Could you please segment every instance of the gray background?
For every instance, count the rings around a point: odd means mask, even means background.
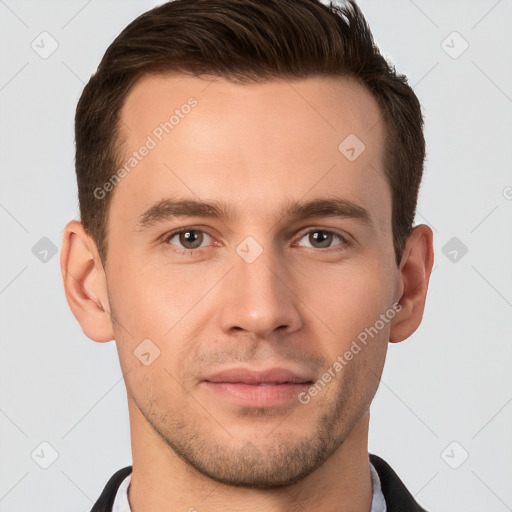
[[[380,388],[372,405],[369,450],[387,459],[422,505],[432,511],[473,511],[500,512],[512,509],[512,388],[511,384],[512,252],[512,31],[512,1],[360,0],[360,4],[384,53],[409,77],[424,108],[428,156],[416,222],[429,224],[434,231],[436,256],[423,323],[408,341],[390,346]],[[114,342],[99,344],[86,338],[67,306],[62,286],[57,252],[65,223],[78,215],[74,170],[73,115],[80,92],[112,39],[137,15],[158,3],[151,1],[0,1],[0,38],[2,53],[0,76],[1,169],[0,206],[1,243],[0,302],[2,327],[0,369],[0,512],[87,512],[113,473],[132,462],[125,390]]]

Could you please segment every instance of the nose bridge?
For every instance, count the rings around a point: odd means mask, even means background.
[[[282,256],[274,250],[269,242],[264,246],[260,244],[252,237],[247,237],[236,248],[233,259],[233,268],[222,288],[221,309],[222,307],[221,320],[223,330],[242,329],[257,336],[265,337],[270,335],[275,329],[280,328],[290,332],[300,328],[301,320],[297,306],[297,298],[293,291],[293,286],[289,281],[289,273],[285,271],[286,265],[280,260]]]

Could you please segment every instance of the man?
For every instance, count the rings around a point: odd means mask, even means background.
[[[353,2],[337,8],[312,0],[177,0],[153,9],[131,22],[112,44],[81,95],[76,114],[76,162],[81,218],[66,225],[60,262],[68,301],[86,336],[99,343],[115,339],[128,395],[133,465],[118,471],[108,483],[92,511],[317,511],[423,511],[387,462],[368,452],[369,407],[378,387],[388,345],[408,338],[421,323],[433,258],[432,230],[426,225],[412,226],[425,156],[421,109],[413,90],[380,55],[361,12]]]

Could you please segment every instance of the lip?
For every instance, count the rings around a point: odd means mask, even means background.
[[[303,391],[313,383],[313,379],[304,372],[277,367],[260,370],[238,367],[221,371],[213,374],[204,379],[203,384],[207,389],[223,399],[235,404],[247,407],[262,408],[268,408],[278,406],[297,398],[297,395]]]
[[[241,367],[236,367],[214,373],[203,380],[214,383],[237,383],[253,385],[268,384],[284,384],[286,383],[301,384],[308,382],[312,382],[312,378],[304,372],[290,370],[286,368],[276,367],[258,370]]]

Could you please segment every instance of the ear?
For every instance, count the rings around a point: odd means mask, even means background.
[[[71,309],[86,336],[95,341],[100,342],[110,341],[114,339],[107,289],[106,276],[94,240],[86,232],[82,224],[75,220],[68,223],[64,230],[60,258],[60,263],[66,298]]]
[[[425,304],[428,285],[432,269],[434,257],[433,244],[433,232],[429,226],[422,224],[413,228],[405,246],[399,271],[399,287],[395,301],[399,302],[401,308],[392,321],[390,330],[389,341],[393,343],[403,341],[412,335],[419,326],[422,320]]]

